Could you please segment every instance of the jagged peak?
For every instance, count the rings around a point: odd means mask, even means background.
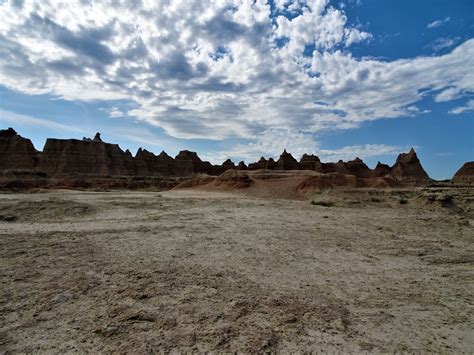
[[[5,138],[11,138],[17,135],[18,135],[16,131],[13,128],[9,127],[9,128],[4,130],[0,130],[0,137]]]
[[[149,155],[156,156],[151,152],[149,152],[149,151],[145,149],[140,147],[137,152],[136,157],[143,156],[151,156]]]
[[[196,152],[191,151],[187,150],[181,150],[175,158],[175,159],[180,160],[187,160],[191,159],[193,161],[202,162],[202,161],[199,157]]]
[[[306,161],[313,161],[320,162],[320,158],[317,156],[313,154],[308,154],[304,153],[301,158],[300,161],[300,163]]]
[[[413,147],[412,147],[408,153],[403,153],[399,154],[397,158],[396,163],[407,162],[417,162],[418,160],[418,158],[416,152]]]
[[[99,132],[97,132],[94,137],[93,141],[98,142],[102,142],[101,135]]]
[[[169,158],[173,159],[172,157],[167,154],[163,149],[158,156],[158,157],[163,158]]]

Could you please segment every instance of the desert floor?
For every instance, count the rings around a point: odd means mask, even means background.
[[[436,200],[447,191],[381,191],[367,190],[319,193],[307,200],[262,199],[246,195],[188,190],[162,192],[130,191],[93,192],[67,191],[0,195],[0,352],[104,352],[205,351],[294,351],[298,350],[390,352],[397,351],[474,352],[474,193],[473,189],[450,191],[455,203],[444,206]]]

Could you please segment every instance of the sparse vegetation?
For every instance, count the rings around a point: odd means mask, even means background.
[[[333,202],[325,201],[313,201],[315,200],[311,201],[311,204],[314,205],[326,207],[330,207],[334,206],[334,203]]]
[[[408,200],[405,198],[400,198],[399,200],[399,204],[403,205],[408,203]]]

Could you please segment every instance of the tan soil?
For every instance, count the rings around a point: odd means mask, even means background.
[[[0,352],[120,352],[149,353],[161,351],[296,351],[315,350],[326,351],[415,352],[424,351],[449,353],[474,352],[474,251],[473,190],[389,190],[325,191],[307,200],[262,199],[243,194],[187,190],[164,192],[110,192],[106,193],[59,191],[34,194],[0,194]]]

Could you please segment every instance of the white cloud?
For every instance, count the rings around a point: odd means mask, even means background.
[[[32,116],[19,114],[6,110],[0,109],[0,123],[15,125],[19,124],[22,125],[27,125],[29,126],[46,128],[54,130],[62,131],[66,131],[80,133],[86,133],[87,131],[81,128],[69,125],[63,124],[46,119],[38,118]]]
[[[222,139],[230,137],[247,138],[271,130],[286,130],[311,133],[326,129],[347,129],[357,127],[366,121],[417,115],[416,103],[428,95],[437,94],[437,102],[474,93],[474,40],[468,40],[443,56],[421,57],[388,61],[366,58],[354,58],[349,51],[352,44],[369,40],[372,34],[350,25],[343,10],[334,8],[327,0],[298,1],[282,0],[277,2],[278,11],[273,15],[266,1],[221,0],[217,1],[152,1],[132,2],[107,0],[84,4],[83,0],[53,1],[25,0],[19,8],[20,2],[2,2],[0,6],[0,83],[10,89],[33,95],[48,94],[70,100],[95,101],[126,100],[134,108],[128,111],[112,110],[108,113],[113,117],[125,116],[163,128],[167,134],[180,138]],[[290,12],[289,18],[281,15]]]
[[[461,89],[457,87],[450,87],[446,89],[445,89],[435,96],[435,102],[447,102],[458,98],[463,95],[462,94]]]
[[[262,157],[278,159],[280,155],[285,149],[298,159],[305,153],[310,154],[314,154],[318,151],[318,146],[312,135],[292,130],[276,129],[270,129],[263,132],[254,140],[245,144],[237,144],[231,149],[222,151],[218,153],[203,155],[204,158],[216,163],[222,163],[225,159],[230,158],[237,162],[241,160],[248,162],[253,162],[258,160]]]
[[[440,37],[435,40],[427,46],[427,47],[432,49],[433,51],[438,52],[444,49],[450,48],[458,44],[461,40],[459,37],[450,38],[448,37]]]
[[[397,146],[392,146],[381,144],[368,144],[364,145],[356,145],[346,146],[341,148],[335,149],[323,149],[319,151],[322,161],[329,162],[334,162],[340,160],[349,161],[347,160],[352,160],[358,157],[363,160],[368,158],[391,155],[395,155],[400,153],[404,148]]]
[[[474,100],[469,100],[465,106],[457,107],[449,111],[449,113],[457,115],[460,114],[474,110]]]
[[[431,29],[439,27],[446,23],[450,21],[450,17],[446,17],[445,19],[441,20],[436,20],[432,22],[427,25],[427,29]]]
[[[115,118],[119,118],[124,116],[124,113],[122,111],[115,107],[112,107],[108,112],[110,117]]]
[[[242,160],[248,163],[258,161],[261,157],[278,159],[284,148],[295,157],[298,161],[303,154],[316,154],[325,162],[334,162],[341,159],[345,161],[351,160],[357,157],[364,159],[376,157],[395,156],[408,147],[403,147],[380,144],[352,145],[334,149],[321,149],[312,134],[289,130],[276,130],[272,129],[264,132],[251,142],[244,144],[237,144],[232,148],[227,150],[223,150],[218,153],[210,153],[202,157],[216,164],[222,163],[225,159],[230,158],[235,162]]]

